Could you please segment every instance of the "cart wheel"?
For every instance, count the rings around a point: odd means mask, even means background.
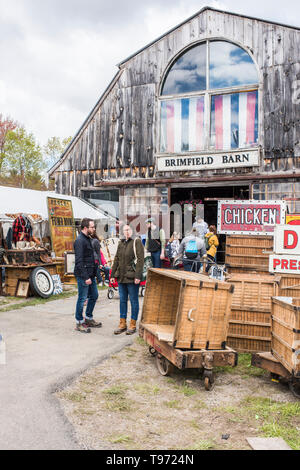
[[[206,391],[211,391],[213,389],[214,385],[214,376],[212,372],[205,371],[204,374],[204,384]]]
[[[145,287],[142,287],[141,290],[141,297],[144,297],[145,295]]]
[[[150,354],[154,357],[156,356],[156,350],[151,346],[149,346],[149,350]]]
[[[170,374],[173,369],[173,365],[164,357],[159,354],[157,354],[156,357],[156,361],[157,367],[161,375],[166,376],[170,375]]]
[[[292,379],[289,383],[289,388],[292,393],[296,398],[300,399],[300,380],[294,379]]]
[[[108,289],[107,296],[109,300],[110,298],[110,300],[114,298],[115,294],[114,290],[112,289]]]

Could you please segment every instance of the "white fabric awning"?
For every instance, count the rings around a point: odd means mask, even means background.
[[[86,217],[95,220],[107,219],[107,217],[99,210],[83,200],[77,197],[57,194],[54,192],[40,191],[25,189],[0,186],[0,220],[2,221],[7,220],[7,214],[14,214],[23,213],[24,215],[35,214],[40,216],[43,220],[47,220],[48,218],[47,197],[54,197],[72,201],[73,213],[75,219],[82,219]]]

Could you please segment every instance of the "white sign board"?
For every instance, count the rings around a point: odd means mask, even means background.
[[[160,172],[189,171],[210,170],[231,168],[259,166],[259,150],[246,150],[246,151],[224,153],[216,154],[198,155],[166,156],[157,156],[157,171]]]
[[[299,255],[300,257],[300,226],[280,225],[275,228],[274,235],[274,252],[278,254]]]
[[[275,255],[270,255],[269,260],[269,272],[273,273],[290,274],[300,274],[300,255],[293,256],[289,255],[273,254]]]

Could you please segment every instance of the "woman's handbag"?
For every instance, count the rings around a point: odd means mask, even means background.
[[[145,281],[147,276],[147,272],[150,266],[149,263],[149,259],[147,258],[145,258],[144,263],[142,275],[140,281],[143,282]],[[136,239],[135,238],[133,246],[134,254],[134,258],[132,262],[132,268],[136,271],[137,260],[136,247]],[[151,261],[151,256],[150,259]],[[151,263],[152,265],[152,262]]]

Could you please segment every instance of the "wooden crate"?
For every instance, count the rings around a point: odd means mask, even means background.
[[[273,252],[273,237],[267,236],[255,236],[234,235],[226,237],[226,247],[225,262],[229,269],[240,268],[250,271],[268,272],[269,266],[269,256],[268,252]]]
[[[298,301],[294,302],[293,298],[285,297],[274,297],[272,301],[272,353],[287,370],[294,376],[300,377],[300,307],[295,305]]]
[[[175,348],[197,350],[201,349],[218,350],[225,349],[229,323],[230,310],[233,290],[233,286],[226,282],[214,281],[200,274],[160,269],[149,269],[148,274],[141,323],[147,330],[154,331],[158,339],[172,343]]]
[[[229,326],[228,338],[227,342],[230,347],[240,352],[254,353],[257,352],[269,352],[271,349],[271,321],[272,297],[277,295],[278,289],[279,278],[271,275],[266,276],[238,274],[229,276],[227,281],[234,285],[234,289]]]
[[[278,296],[283,297],[287,297],[300,298],[300,275],[295,275],[281,274],[280,277]]]

